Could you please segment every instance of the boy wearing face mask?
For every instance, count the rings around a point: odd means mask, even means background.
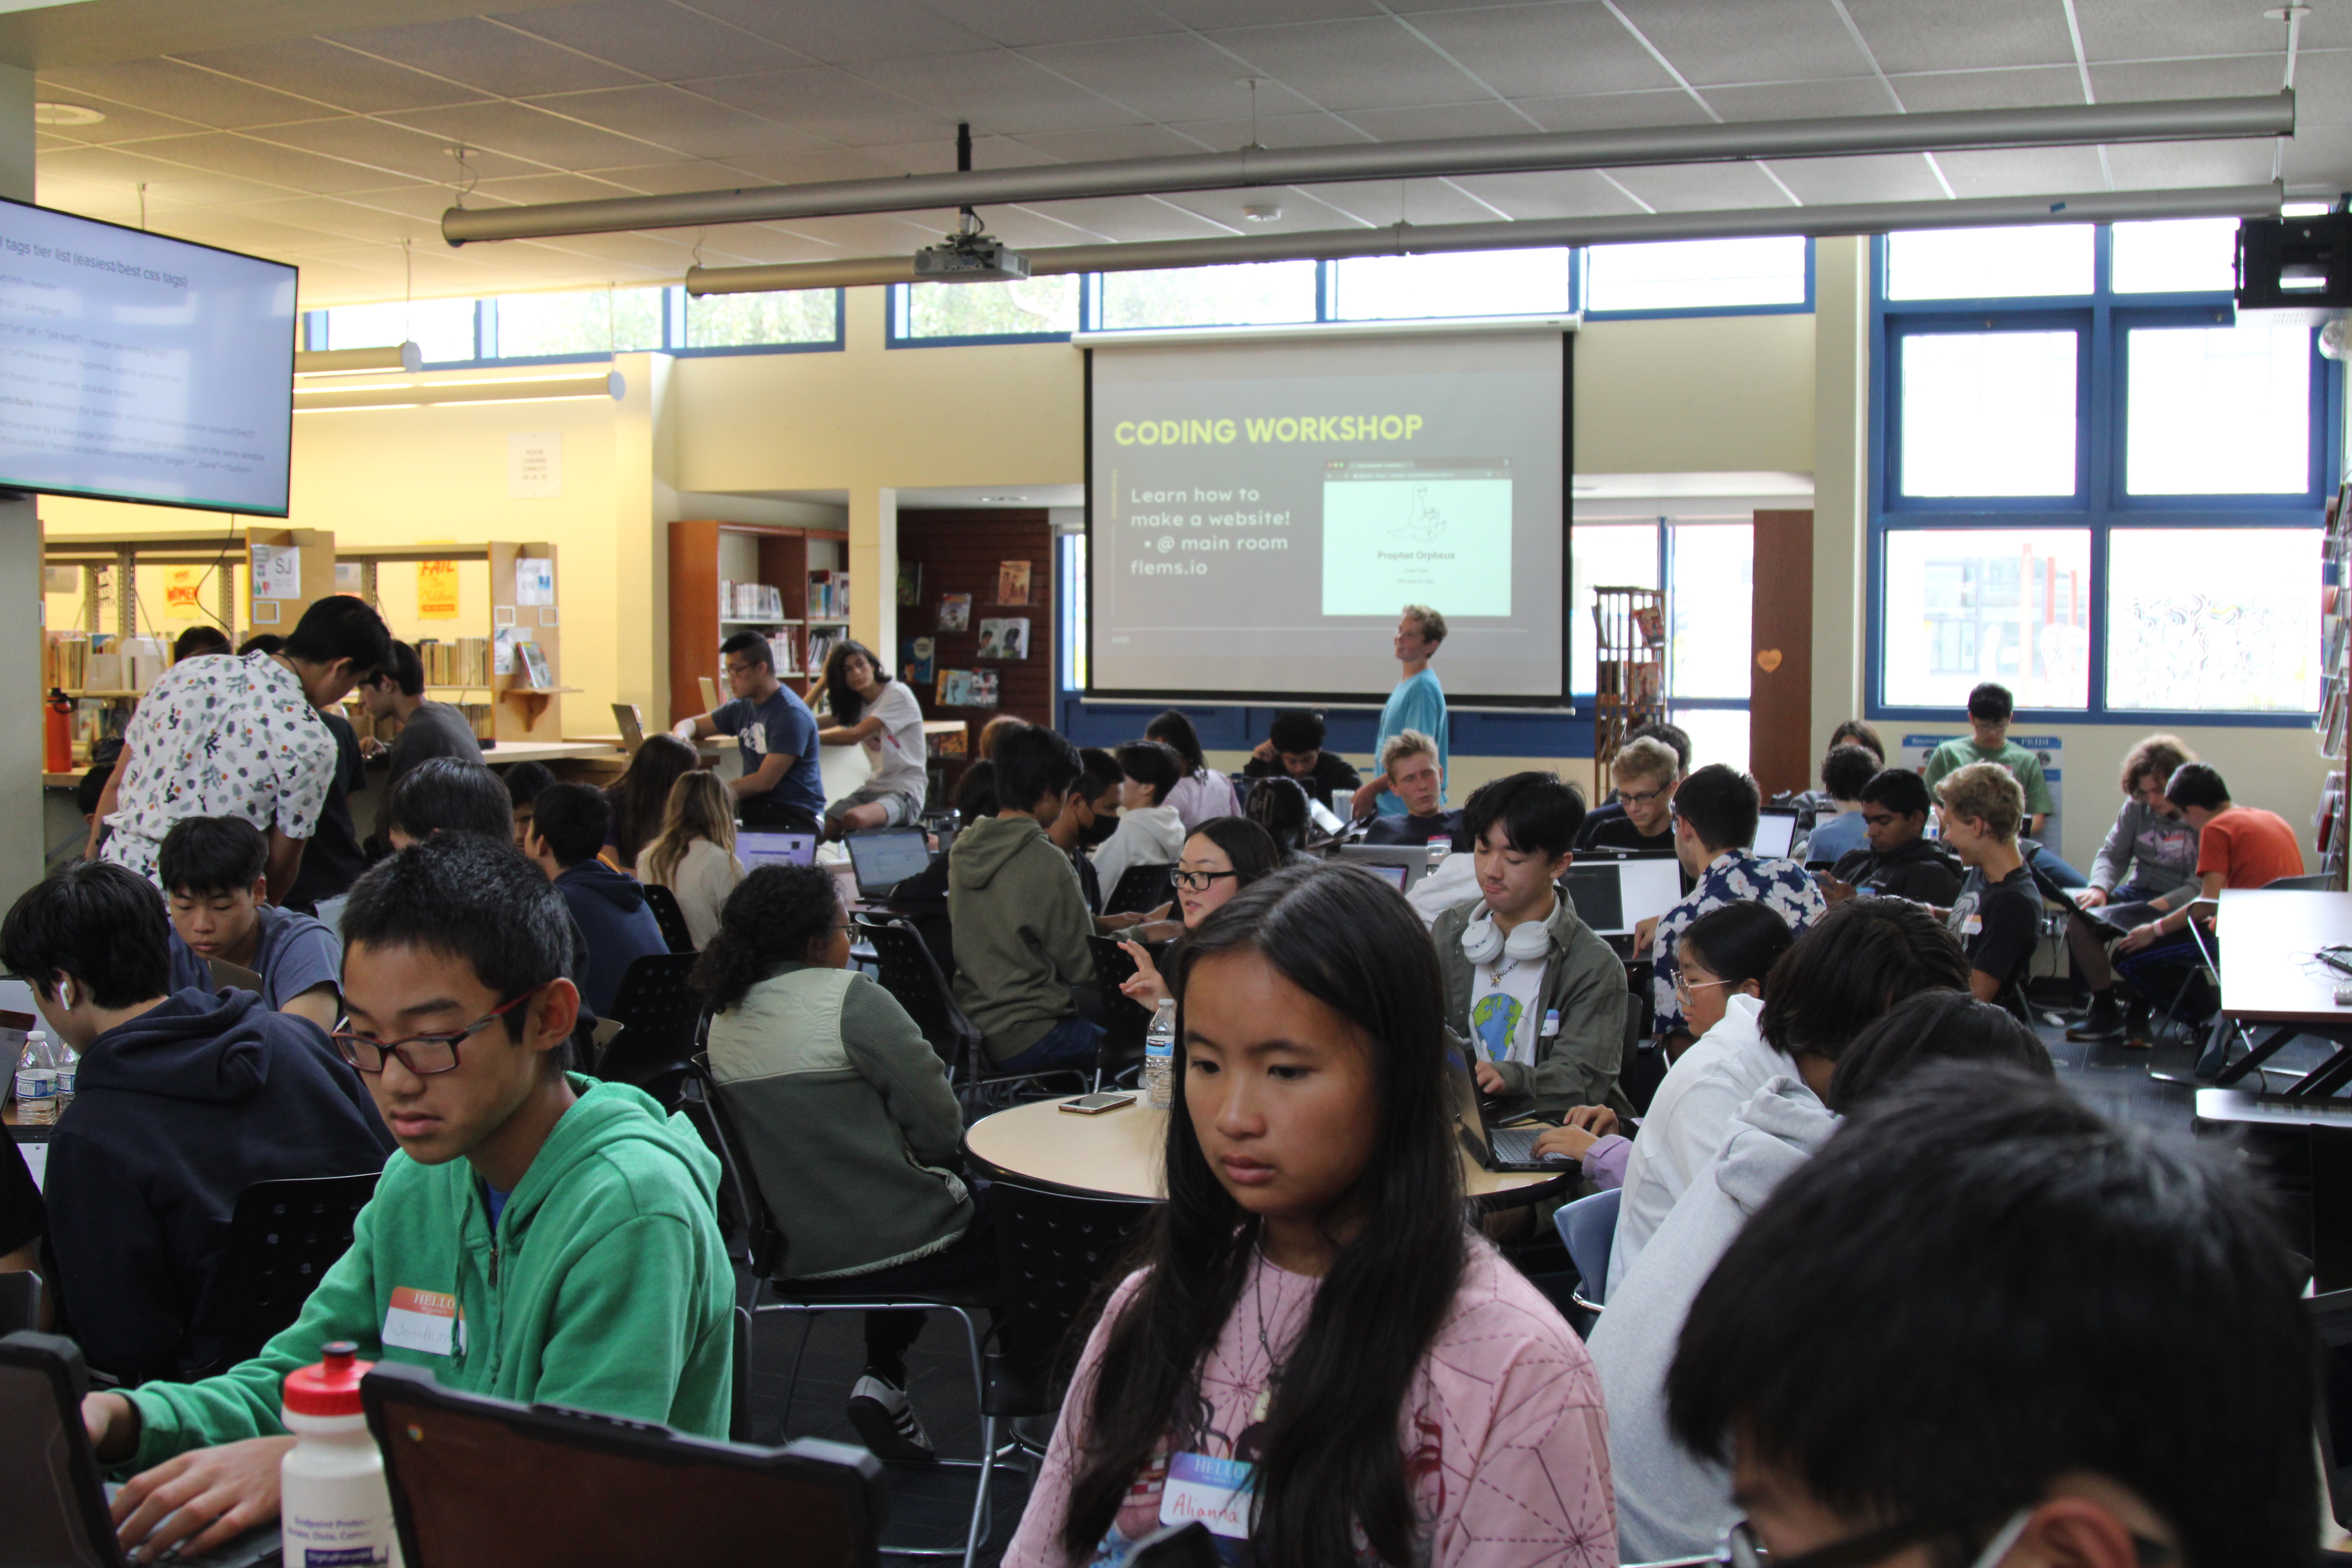
[[[1618,1087],[1627,996],[1623,963],[1582,921],[1557,883],[1567,872],[1585,809],[1580,796],[1550,773],[1528,772],[1493,781],[1475,791],[1464,808],[1465,829],[1473,842],[1480,897],[1440,914],[1432,931],[1444,980],[1448,1026],[1471,1043],[1479,1089],[1498,1100],[1495,1114],[1557,1117],[1578,1106],[1605,1106],[1628,1118],[1633,1110]]]

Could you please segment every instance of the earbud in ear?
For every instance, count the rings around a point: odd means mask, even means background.
[[[58,1002],[61,1009],[70,1011],[75,1005],[72,984],[70,980],[60,980],[58,990]]]

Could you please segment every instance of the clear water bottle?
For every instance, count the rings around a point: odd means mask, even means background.
[[[49,1043],[55,1058],[56,1086],[56,1110],[60,1117],[70,1105],[75,1098],[78,1071],[78,1058],[71,1048],[59,1040]]]
[[[1148,1105],[1164,1110],[1172,1108],[1174,1070],[1176,1004],[1171,997],[1160,1001],[1145,1038],[1143,1082]]]
[[[16,1074],[15,1085],[20,1125],[52,1125],[58,1114],[58,1050],[44,1031],[36,1030],[29,1032]]]

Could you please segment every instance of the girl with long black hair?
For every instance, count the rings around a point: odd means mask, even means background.
[[[1450,1568],[1614,1563],[1615,1535],[1599,1386],[1580,1343],[1546,1300],[1466,1224],[1443,1057],[1443,984],[1424,926],[1400,895],[1360,868],[1287,869],[1242,890],[1194,930],[1177,960],[1180,1102],[1167,1127],[1164,1205],[1145,1241],[1144,1266],[1119,1284],[1083,1352],[1045,1463],[1005,1563],[1012,1568],[1109,1567],[1161,1522],[1212,1515],[1223,1556],[1275,1568],[1318,1568],[1355,1563]]]
[[[1191,721],[1181,710],[1171,709],[1155,717],[1145,728],[1145,738],[1170,746],[1182,762],[1184,771],[1181,780],[1162,803],[1176,809],[1184,832],[1190,834],[1210,819],[1241,815],[1241,803],[1229,777],[1209,768],[1202,743]]]

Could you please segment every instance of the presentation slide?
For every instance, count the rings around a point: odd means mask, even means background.
[[[1435,665],[1452,700],[1560,700],[1565,553],[1564,338],[1557,331],[1256,342],[1095,345],[1091,357],[1091,686],[1096,691],[1379,700],[1399,679],[1390,640],[1402,606],[1425,603],[1445,615],[1451,633]]]
[[[294,268],[29,205],[0,201],[0,487],[278,516],[288,513],[297,272]]]

